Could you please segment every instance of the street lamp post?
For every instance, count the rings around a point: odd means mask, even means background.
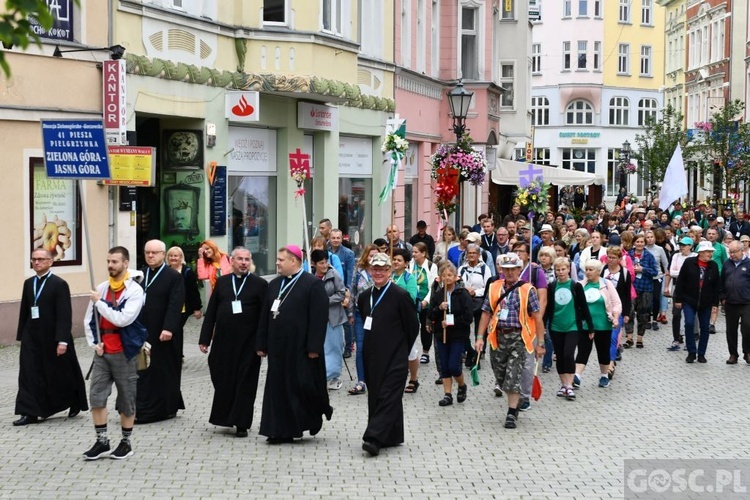
[[[627,192],[627,175],[625,171],[625,167],[630,163],[631,147],[630,143],[626,140],[622,145],[619,155],[620,164],[619,173],[619,181],[620,189],[625,188]]]
[[[463,81],[459,79],[456,86],[447,95],[453,122],[452,126],[452,130],[456,137],[457,144],[460,142],[466,130],[466,120],[474,93],[464,88]],[[459,204],[458,211],[459,223],[462,219],[461,211],[463,207],[463,189],[459,181]]]

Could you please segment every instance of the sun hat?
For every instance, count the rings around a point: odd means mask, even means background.
[[[715,250],[711,242],[707,241],[701,241],[698,246],[696,250],[699,253],[705,251],[707,251],[714,252]]]

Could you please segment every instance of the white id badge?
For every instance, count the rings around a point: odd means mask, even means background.
[[[31,312],[31,319],[39,319],[40,315],[39,314],[39,307],[37,306],[33,306],[30,308]]]
[[[237,300],[231,302],[232,306],[232,310],[233,314],[238,314],[242,313],[242,306],[241,301]]]
[[[275,312],[274,313],[279,311],[280,304],[280,300],[278,299],[277,299],[272,303],[271,312]]]
[[[371,330],[372,324],[372,317],[370,316],[368,316],[365,320],[363,328],[365,329],[363,330]]]
[[[445,320],[446,324],[446,326],[454,326],[454,314],[446,314]]]
[[[504,321],[507,320],[509,312],[509,310],[507,309],[501,309],[499,317],[499,319]]]

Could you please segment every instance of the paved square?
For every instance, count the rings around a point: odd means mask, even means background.
[[[380,497],[453,498],[622,498],[624,459],[737,459],[747,457],[746,433],[750,426],[750,366],[743,362],[728,367],[723,322],[717,325],[719,333],[710,337],[706,364],[685,364],[685,352],[667,352],[672,326],[661,326],[660,332],[647,331],[644,349],[626,351],[610,388],[598,388],[596,357],[593,353],[575,403],[554,397],[559,386],[556,373],[541,374],[545,395],[520,417],[517,430],[504,430],[505,400],[493,397],[490,366],[480,370],[481,386],[469,388],[468,401],[445,408],[438,407],[443,387],[434,385],[437,374],[433,365],[421,365],[419,391],[405,396],[406,443],[372,458],[360,449],[366,414],[366,396],[348,396],[348,375],[343,390],[330,393],[335,414],[318,435],[293,445],[270,446],[257,434],[265,377],[264,365],[250,438],[236,439],[232,430],[214,427],[207,422],[213,393],[205,357],[197,348],[199,323],[191,318],[187,326],[182,389],[187,409],[172,421],[136,426],[133,437],[134,456],[124,462],[106,459],[85,463],[80,454],[93,444],[95,436],[88,411],[70,420],[64,412],[40,424],[17,428],[12,426],[18,369],[18,346],[0,348],[0,451],[0,498],[171,498],[305,497],[362,498]],[[81,338],[75,343],[85,373],[92,353]],[[119,420],[111,407],[109,422],[110,439],[119,441]],[[354,359],[347,360],[354,373]]]

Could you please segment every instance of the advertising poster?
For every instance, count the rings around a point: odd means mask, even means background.
[[[32,249],[43,248],[49,251],[52,255],[56,265],[66,264],[81,264],[80,254],[80,201],[78,196],[77,181],[65,179],[51,179],[47,177],[44,164],[40,158],[32,162],[32,219],[31,223]]]
[[[196,252],[198,244],[205,239],[206,231],[202,207],[206,206],[205,200],[206,192],[206,175],[204,171],[198,170],[182,170],[178,171],[166,171],[162,173],[161,192],[161,238],[169,247],[177,245],[182,247],[186,255],[194,248]]]

